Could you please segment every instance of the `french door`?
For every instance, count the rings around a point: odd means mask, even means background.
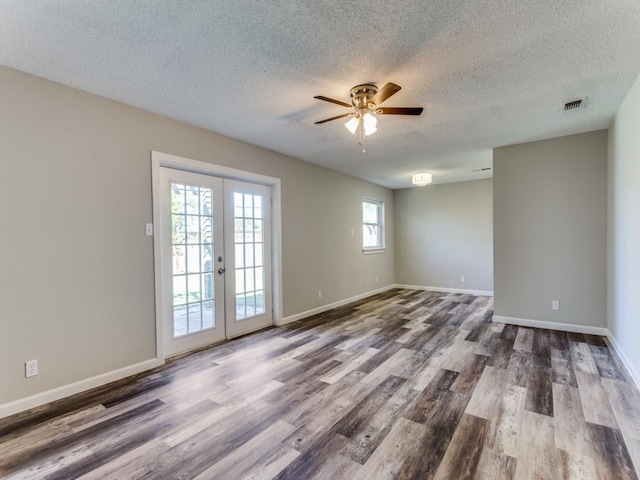
[[[250,332],[272,324],[270,221],[270,187],[161,167],[160,172],[160,195],[163,334],[165,355],[169,356]]]
[[[227,338],[236,336],[271,325],[273,321],[272,307],[270,226],[271,220],[270,190],[267,186],[231,180],[224,180],[224,231],[226,258],[226,265],[229,272],[225,276],[225,323]]]

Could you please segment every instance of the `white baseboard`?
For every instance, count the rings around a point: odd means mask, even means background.
[[[613,335],[609,332],[608,337],[612,345],[618,356],[631,376],[633,381],[638,389],[640,389],[640,376],[637,370],[633,366],[625,354],[620,345]]]
[[[292,316],[284,317],[278,325],[283,325],[327,311],[370,296],[387,291],[393,288],[397,288],[397,285],[390,285],[385,287],[342,300],[293,315]]]
[[[491,291],[470,290],[460,289],[456,289],[440,287],[423,286],[396,284],[393,288],[400,288],[418,290],[432,291],[439,292],[452,293],[467,294],[479,296],[493,296],[495,292]]]
[[[125,367],[53,389],[14,401],[0,405],[0,418],[2,418],[71,396],[93,388],[99,387],[107,384],[154,368],[163,364],[164,362],[158,359],[153,359]]]
[[[573,324],[559,323],[539,320],[535,320],[519,318],[493,315],[493,321],[496,322],[521,326],[563,331],[577,333],[605,336],[609,335],[608,329],[601,327],[596,327]]]

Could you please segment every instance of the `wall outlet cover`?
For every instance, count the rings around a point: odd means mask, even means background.
[[[32,377],[38,375],[38,363],[37,359],[35,360],[30,360],[25,363],[25,375],[27,378]]]

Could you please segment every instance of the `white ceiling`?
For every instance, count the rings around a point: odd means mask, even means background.
[[[636,0],[368,0],[306,0],[146,0],[0,0],[0,64],[314,163],[392,188],[409,187],[411,173],[424,168],[434,173],[434,183],[489,177],[491,172],[471,172],[491,165],[493,147],[606,128],[640,70],[640,2]],[[351,86],[371,82],[381,87],[389,81],[403,86],[384,106],[425,107],[422,116],[381,116],[377,133],[367,138],[367,153],[362,155],[356,140],[344,127],[344,119],[315,126],[314,122],[347,112],[343,107],[314,99],[314,95],[322,95],[348,102]],[[562,103],[585,97],[585,109],[561,114]]]

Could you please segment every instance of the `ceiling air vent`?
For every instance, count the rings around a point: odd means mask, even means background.
[[[581,108],[583,102],[582,98],[577,100],[571,101],[564,104],[562,110],[565,112],[575,110]]]

